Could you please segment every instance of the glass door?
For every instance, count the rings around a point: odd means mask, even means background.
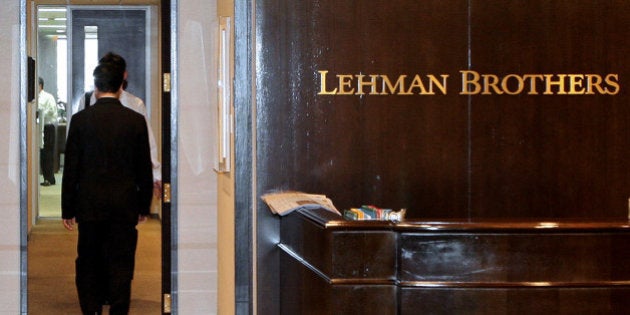
[[[52,120],[47,118],[50,114],[45,115],[43,105],[38,106],[37,115],[36,139],[39,146],[39,162],[32,166],[39,167],[38,204],[35,208],[35,218],[57,218],[61,216],[60,201],[60,188],[67,123],[72,115],[77,112],[79,100],[84,96],[85,92],[93,90],[92,72],[100,57],[111,51],[120,55],[127,60],[128,82],[127,91],[144,100],[149,118],[152,111],[152,100],[158,96],[159,79],[150,79],[157,74],[157,37],[151,35],[156,24],[151,22],[152,14],[157,9],[146,6],[38,6],[37,19],[37,74],[43,84],[42,89],[53,98],[56,108],[56,117]],[[39,97],[40,104],[45,97]],[[154,134],[160,133],[154,127]]]
[[[147,108],[151,108],[148,90],[150,89],[148,77],[151,57],[149,53],[149,8],[135,7],[95,7],[78,6],[69,8],[68,21],[68,29],[71,30],[69,38],[68,63],[71,69],[69,78],[68,93],[71,97],[72,110],[68,114],[76,113],[79,100],[84,97],[84,93],[93,90],[91,74],[100,57],[111,51],[123,57],[127,61],[128,81],[126,90],[145,101]]]
[[[76,313],[78,306],[74,284],[72,266],[63,270],[57,267],[55,274],[50,274],[49,265],[66,266],[59,262],[75,254],[76,244],[62,245],[58,240],[77,236],[64,230],[59,221],[61,216],[61,188],[63,168],[63,158],[68,121],[77,110],[78,104],[85,92],[93,89],[92,71],[102,56],[111,51],[124,57],[127,63],[128,81],[126,90],[143,100],[159,151],[161,146],[162,120],[169,121],[170,111],[162,114],[160,62],[159,9],[156,5],[136,6],[101,5],[97,6],[79,5],[62,6],[38,5],[36,13],[37,42],[34,54],[37,76],[42,77],[44,90],[51,94],[56,104],[58,117],[53,121],[55,138],[53,146],[55,185],[39,185],[43,181],[37,153],[29,167],[36,178],[29,179],[29,184],[37,189],[28,188],[35,193],[34,205],[25,210],[34,216],[32,234],[39,240],[55,240],[55,255],[51,254],[49,247],[39,252],[36,242],[29,241],[22,263],[27,265],[28,293],[23,292],[30,313],[46,313],[61,303],[73,307],[69,312]],[[167,268],[166,276],[171,274],[170,267],[160,262],[163,258],[160,252],[162,245],[170,249],[170,239],[163,240],[162,229],[170,231],[170,218],[163,219],[160,198],[154,198],[151,214],[159,216],[139,226],[138,256],[132,291],[132,313],[160,314],[162,306],[161,279],[162,268]],[[41,114],[39,122],[29,123],[31,150],[38,152],[44,142],[43,131],[46,124]],[[170,281],[165,288],[170,294]],[[165,24],[167,34],[171,25]],[[162,167],[169,167],[167,160]]]
[[[61,216],[60,199],[61,176],[63,160],[63,149],[65,141],[67,90],[67,11],[65,7],[53,6],[39,6],[37,14],[37,52],[35,56],[38,81],[36,116],[33,141],[34,161],[31,166],[37,177],[36,181],[37,201],[34,207],[34,218],[57,218]]]

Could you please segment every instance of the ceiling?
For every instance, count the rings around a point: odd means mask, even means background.
[[[66,7],[41,7],[41,5],[38,9],[38,21],[37,19],[38,33],[40,34],[54,36],[66,35]]]

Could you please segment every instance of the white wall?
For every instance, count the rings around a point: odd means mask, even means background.
[[[183,1],[178,2],[179,69],[178,78],[179,97],[178,108],[179,119],[178,213],[178,294],[179,314],[217,314],[217,254],[217,177],[213,169],[216,135],[216,104],[217,100],[216,87],[217,73],[216,64],[218,21],[215,1]]]
[[[20,86],[20,53],[19,42],[20,38],[19,15],[19,1],[11,1],[11,3],[3,3],[0,13],[0,42],[4,46],[0,51],[0,68],[3,72],[0,78],[0,122],[0,167],[0,216],[2,223],[0,230],[0,306],[0,314],[19,314],[20,306],[20,209],[19,205],[20,177],[20,154],[19,150],[20,126],[19,122],[20,102],[19,96]]]
[[[216,199],[217,179],[213,169],[214,144],[216,139],[214,120],[216,96],[216,74],[215,63],[217,19],[215,1],[190,0],[179,2],[179,65],[179,82],[175,88],[179,88],[178,114],[179,134],[177,215],[178,225],[178,310],[178,314],[217,314],[217,203]],[[19,181],[20,177],[19,144],[20,73],[19,64],[19,0],[3,3],[0,13],[0,41],[4,45],[0,52],[0,68],[4,72],[0,79],[0,122],[0,153],[0,200],[0,214],[3,226],[0,232],[0,314],[19,314],[20,306],[20,232]]]

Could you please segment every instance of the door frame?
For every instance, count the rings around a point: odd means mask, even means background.
[[[162,36],[161,48],[162,52],[162,73],[170,73],[171,92],[162,92],[162,157],[163,183],[170,183],[171,191],[171,203],[162,202],[162,250],[163,254],[162,258],[163,300],[165,291],[170,294],[171,306],[171,312],[165,313],[162,306],[163,314],[177,314],[177,237],[177,168],[178,128],[177,113],[178,109],[177,70],[178,57],[177,50],[177,14],[178,0],[162,0],[160,16],[162,20],[161,30]],[[28,55],[27,46],[27,30],[29,26],[27,7],[27,0],[19,0],[19,31],[20,89],[19,130],[20,182],[19,186],[20,194],[19,200],[20,232],[20,314],[28,314],[28,256],[29,210],[28,203],[29,193],[28,164],[28,146],[27,93],[29,84],[27,59]]]
[[[177,34],[178,30],[177,15],[178,0],[161,0],[161,10],[160,15],[162,28],[161,33],[161,68],[163,84],[169,86],[170,92],[163,89],[161,94],[162,100],[162,174],[163,192],[166,184],[170,185],[170,197],[163,193],[162,206],[162,314],[177,314],[178,305],[177,286],[177,247],[178,223],[177,219],[178,163],[178,71]],[[169,26],[167,30],[165,25]],[[167,196],[169,200],[165,201]]]

